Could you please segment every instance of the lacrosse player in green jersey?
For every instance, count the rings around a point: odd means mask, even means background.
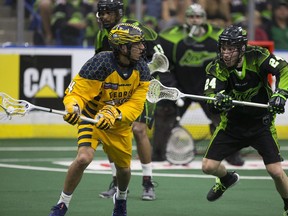
[[[219,49],[217,58],[206,67],[206,81],[204,94],[217,100],[206,101],[212,112],[220,113],[221,117],[221,121],[213,135],[202,162],[202,169],[204,173],[216,176],[216,183],[208,193],[207,198],[210,201],[214,201],[221,197],[226,190],[239,181],[239,175],[235,172],[228,172],[225,167],[221,162],[225,157],[243,148],[251,146],[261,155],[267,171],[274,181],[277,190],[284,202],[285,215],[288,215],[288,178],[282,167],[281,163],[282,159],[275,126],[275,118],[276,114],[284,113],[285,109],[285,103],[288,96],[288,65],[285,60],[272,54],[265,48],[257,46],[247,46],[247,35],[246,31],[239,27],[233,25],[226,28],[219,37],[218,42]],[[234,106],[232,100],[246,101],[256,103],[269,104],[268,109],[264,108],[243,106]],[[272,74],[276,79],[274,93],[268,80],[268,74]]]
[[[163,53],[161,46],[156,42],[158,35],[154,30],[145,26],[137,21],[123,17],[123,4],[122,0],[99,0],[97,7],[97,16],[100,27],[100,31],[97,32],[95,43],[95,53],[107,50],[111,50],[107,38],[109,30],[116,24],[119,22],[132,24],[141,28],[145,35],[146,55],[147,62],[150,60],[155,52]],[[154,120],[153,116],[155,105],[146,101],[143,112],[137,120],[133,124],[133,132],[136,142],[138,155],[142,166],[143,176],[142,185],[143,187],[142,200],[153,200],[156,198],[152,179],[151,146],[147,132],[147,127],[151,129]],[[111,198],[116,191],[117,183],[114,162],[109,158],[112,170],[113,180],[108,190],[100,193],[99,196],[103,198]]]
[[[159,33],[160,42],[163,47],[165,54],[169,60],[171,73],[161,74],[160,77],[161,82],[166,85],[176,87],[183,92],[188,94],[203,95],[203,91],[205,82],[205,67],[217,56],[217,41],[219,36],[223,29],[213,26],[207,22],[206,13],[202,6],[194,3],[187,8],[185,14],[186,20],[185,24],[177,25],[166,29]],[[169,137],[167,134],[171,134],[171,131],[176,123],[176,117],[178,113],[181,117],[184,115],[191,103],[196,102],[191,99],[185,98],[183,106],[179,107],[172,101],[162,101],[158,103],[155,113],[155,126],[153,140],[153,148],[152,161],[161,161],[166,160],[166,147]],[[211,135],[220,121],[219,114],[213,114],[208,110],[204,101],[198,102],[205,114],[211,122],[210,127]],[[227,162],[233,165],[241,166],[245,163],[238,151],[226,158]]]

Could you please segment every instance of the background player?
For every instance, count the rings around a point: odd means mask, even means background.
[[[155,52],[163,52],[161,45],[156,43],[157,38],[157,34],[154,30],[143,25],[137,21],[123,17],[123,4],[122,0],[99,0],[97,8],[98,9],[97,16],[100,26],[100,30],[97,34],[95,44],[95,53],[98,53],[102,51],[111,49],[107,41],[108,33],[113,26],[119,22],[130,23],[139,27],[143,30],[145,36],[146,53],[146,61],[150,60]],[[153,122],[153,116],[155,105],[148,102],[146,102],[143,113],[141,115],[133,124],[133,131],[134,137],[136,141],[138,155],[141,162],[143,174],[143,178],[142,183],[143,188],[142,199],[145,200],[154,200],[156,197],[152,180],[152,174],[151,153],[152,151],[150,141],[147,134],[147,126],[151,129]],[[117,180],[113,161],[109,158],[111,166],[113,178],[113,181],[108,190],[101,193],[99,195],[104,198],[111,198],[116,191]]]
[[[159,33],[160,41],[165,53],[169,60],[171,69],[171,73],[161,74],[161,82],[167,86],[174,86],[184,93],[188,94],[203,95],[206,74],[205,69],[208,63],[216,57],[218,48],[217,45],[218,36],[224,30],[217,27],[215,27],[206,22],[206,13],[200,4],[192,4],[187,9],[185,14],[186,18],[186,21],[184,25],[177,25],[169,28]],[[158,103],[155,113],[155,127],[153,139],[153,161],[161,161],[165,160],[166,146],[169,136],[166,135],[170,133],[176,123],[176,117],[178,114],[182,117],[193,100],[188,98],[184,100],[184,105],[179,109],[173,101],[162,101]],[[199,102],[207,117],[211,120],[210,128],[211,134],[213,132],[220,121],[220,116],[217,114],[213,114],[207,110],[205,102]],[[230,164],[241,166],[244,162],[238,151],[236,153],[228,157],[227,160]]]

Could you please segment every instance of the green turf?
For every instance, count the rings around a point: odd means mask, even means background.
[[[131,181],[129,189],[130,191],[128,201],[128,216],[192,216],[204,216],[208,215],[219,216],[229,216],[233,215],[242,216],[273,216],[282,215],[283,204],[281,199],[276,191],[272,180],[250,180],[242,179],[239,184],[227,191],[222,198],[218,201],[210,203],[206,199],[207,192],[214,183],[214,179],[210,178],[197,178],[163,177],[155,176],[154,180],[160,185],[156,188],[157,200],[153,201],[141,201],[140,196],[142,191],[141,184],[141,176],[133,175]],[[50,207],[58,200],[62,187],[65,175],[65,172],[27,170],[28,169],[4,168],[0,168],[0,216],[37,216],[48,215]],[[98,193],[106,189],[111,181],[111,174],[94,174],[86,173],[74,194],[67,216],[107,216],[111,215],[113,205],[111,199],[102,199],[98,197]],[[75,151],[47,151],[43,152],[29,151],[0,151],[0,164],[7,164],[57,168],[67,169],[67,167],[53,164],[50,162],[59,158],[72,159],[75,155]],[[0,140],[0,147],[6,147],[45,146],[43,147],[56,146],[71,147],[75,146],[74,140],[31,140]],[[197,174],[202,175],[201,170],[155,170],[154,173],[164,173]],[[239,170],[240,176],[267,176],[266,172],[262,170],[251,171]],[[95,159],[104,157],[103,152],[96,153]],[[18,163],[16,159],[21,159]]]

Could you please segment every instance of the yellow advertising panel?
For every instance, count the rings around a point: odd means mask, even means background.
[[[17,54],[0,54],[0,69],[1,73],[0,86],[0,91],[8,94],[12,97],[18,99],[19,97],[19,64],[19,55]]]

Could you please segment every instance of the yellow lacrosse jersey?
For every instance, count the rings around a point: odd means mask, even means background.
[[[115,133],[124,135],[124,136],[131,132],[131,123],[136,120],[143,110],[150,79],[150,72],[146,62],[142,58],[136,63],[130,67],[125,69],[119,67],[115,55],[110,51],[97,53],[83,65],[80,71],[73,79],[65,92],[64,104],[76,99],[84,116],[94,118],[97,112],[104,106],[109,104],[117,107],[121,111],[122,117],[121,121],[116,121],[114,126],[109,129],[109,133]]]

